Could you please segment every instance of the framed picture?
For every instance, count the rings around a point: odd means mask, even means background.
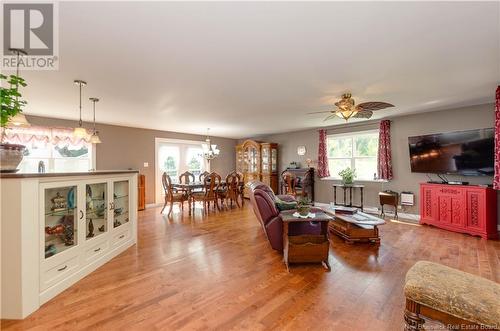
[[[306,147],[302,145],[303,146],[298,146],[297,149],[297,154],[300,156],[304,156],[306,153]]]

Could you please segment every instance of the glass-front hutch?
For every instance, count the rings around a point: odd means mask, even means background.
[[[119,232],[123,225],[130,223],[130,210],[131,202],[129,198],[130,190],[130,181],[126,179],[118,179],[114,180],[94,180],[74,185],[67,185],[63,182],[47,184],[42,190],[43,202],[43,227],[44,259],[48,259],[88,242],[92,245],[101,238],[107,239],[106,234],[115,229]]]
[[[244,178],[243,179],[245,184],[254,180],[262,181],[270,186],[274,192],[278,193],[278,178],[277,174],[278,170],[277,164],[278,156],[277,144],[271,143],[262,143],[251,140],[247,140],[236,147],[236,170],[242,173]],[[245,189],[244,197],[249,197],[247,189]]]

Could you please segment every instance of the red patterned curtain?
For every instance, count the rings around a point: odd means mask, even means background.
[[[379,137],[378,162],[378,177],[381,179],[390,180],[393,178],[392,165],[391,151],[390,134],[390,120],[384,120],[380,122]]]
[[[500,191],[500,86],[497,86],[496,93],[495,119],[495,157],[494,170],[495,170],[493,182],[493,188]]]
[[[318,177],[322,178],[330,176],[328,164],[327,151],[327,135],[326,130],[320,128],[319,133],[319,138],[318,161],[318,165],[317,169]]]

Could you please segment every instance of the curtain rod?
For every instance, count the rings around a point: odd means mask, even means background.
[[[384,119],[380,119],[382,120],[373,120],[356,123],[346,124],[340,124],[328,126],[317,128],[318,132],[320,130],[326,130],[342,128],[357,128],[366,126],[375,125]],[[388,121],[392,122],[392,119]]]

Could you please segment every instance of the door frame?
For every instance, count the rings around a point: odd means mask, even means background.
[[[155,157],[154,161],[155,181],[155,203],[159,204],[163,203],[162,198],[162,194],[161,175],[159,174],[158,163],[158,153],[160,144],[165,143],[187,145],[199,145],[206,144],[206,141],[190,140],[183,139],[165,138],[155,137]],[[206,171],[210,172],[210,162],[205,161],[205,167]]]

